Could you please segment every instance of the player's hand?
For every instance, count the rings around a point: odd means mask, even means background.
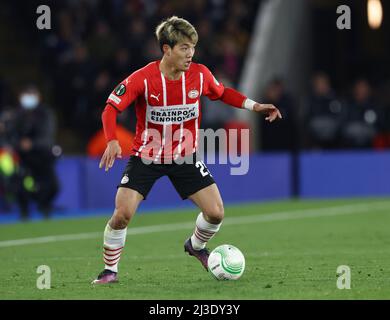
[[[272,104],[264,104],[256,103],[255,105],[254,103],[253,109],[254,111],[264,113],[266,116],[265,120],[272,122],[276,119],[278,118],[282,119],[282,116],[278,108],[277,108]]]
[[[113,165],[116,158],[122,158],[122,154],[121,156],[122,151],[120,146],[118,140],[112,140],[108,142],[106,149],[101,159],[99,166],[99,168],[105,167],[105,171],[108,171]]]

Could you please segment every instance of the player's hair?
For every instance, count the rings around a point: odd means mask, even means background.
[[[198,35],[196,30],[192,24],[186,20],[177,16],[173,16],[168,18],[159,24],[156,29],[155,34],[159,43],[161,51],[163,52],[163,45],[168,44],[172,48],[178,43],[187,40],[187,37],[195,46],[198,40]]]

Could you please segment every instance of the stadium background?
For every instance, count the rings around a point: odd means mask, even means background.
[[[114,86],[133,71],[160,55],[153,33],[156,24],[165,17],[174,14],[187,18],[197,27],[200,39],[194,60],[207,64],[224,84],[236,87],[252,98],[273,103],[281,109],[284,119],[277,124],[267,124],[261,116],[233,110],[216,102],[203,101],[203,128],[229,128],[246,127],[251,129],[251,157],[249,174],[245,176],[229,176],[229,165],[211,166],[226,202],[249,201],[315,197],[385,196],[390,194],[389,148],[390,144],[389,52],[388,23],[385,18],[378,30],[369,27],[367,15],[367,1],[234,1],[97,1],[47,1],[52,13],[51,30],[38,30],[36,23],[38,2],[2,2],[1,7],[1,43],[0,111],[4,114],[17,108],[19,91],[24,84],[34,83],[42,90],[43,101],[55,111],[57,122],[56,140],[58,161],[56,165],[61,188],[56,200],[57,214],[64,215],[110,209],[118,180],[124,163],[117,163],[110,175],[99,171],[96,158],[88,156],[91,139],[101,128],[100,116],[106,98]],[[340,133],[327,140],[326,132],[332,132],[333,124],[326,122],[315,129],[311,122],[318,114],[333,117],[339,122],[339,132],[352,120],[360,121],[370,128],[372,134],[349,137]],[[183,206],[168,182],[163,179],[154,189],[149,202],[140,209]],[[343,4],[351,6],[352,27],[349,31],[336,28],[337,7]],[[18,219],[12,202],[5,205],[6,190],[2,190],[2,221]],[[131,132],[135,129],[135,109],[130,106],[118,121]],[[329,78],[329,92],[322,98],[315,87],[315,78]],[[359,93],[368,98],[359,105]],[[7,145],[7,139],[2,138],[2,146]],[[374,120],[367,116],[374,111]],[[384,18],[387,4],[383,2]],[[236,193],[238,185],[243,192]]]
[[[42,221],[42,215],[32,203],[32,222],[21,222],[13,196],[2,183],[0,190],[0,254],[2,265],[0,299],[320,299],[386,299],[390,298],[388,240],[390,180],[390,81],[389,3],[382,0],[383,20],[378,30],[368,25],[367,1],[276,0],[250,1],[228,0],[193,1],[121,0],[104,1],[92,0],[45,1],[51,10],[51,30],[38,30],[36,25],[38,1],[1,1],[0,6],[0,145],[3,157],[13,132],[5,132],[7,116],[18,110],[18,93],[25,84],[35,84],[41,90],[44,102],[56,115],[57,127],[54,152],[60,187],[51,221]],[[222,230],[209,244],[232,243],[242,249],[247,260],[247,270],[238,283],[218,283],[206,276],[195,261],[182,253],[182,242],[192,230],[197,211],[189,201],[181,201],[167,179],[159,180],[128,229],[127,253],[122,256],[120,285],[107,288],[91,288],[90,283],[101,267],[101,240],[104,226],[113,209],[115,189],[126,160],[118,161],[108,173],[98,169],[99,156],[90,156],[89,144],[93,135],[101,129],[100,115],[106,98],[118,82],[145,63],[160,56],[153,34],[156,23],[173,14],[186,18],[194,24],[201,36],[194,60],[207,64],[221,82],[237,88],[254,99],[275,104],[281,109],[284,119],[269,126],[261,116],[204,100],[202,127],[207,128],[251,128],[251,148],[249,173],[242,176],[230,175],[231,164],[209,166],[218,184],[225,203],[226,218]],[[338,265],[349,265],[352,270],[352,290],[337,290],[335,272]],[[37,267],[43,264],[52,268],[52,290],[36,289]],[[349,5],[352,17],[350,30],[339,30],[336,26],[338,5]],[[134,130],[134,111],[131,106],[118,120],[128,130]],[[7,166],[0,160],[3,183]],[[346,130],[352,122],[361,130]]]

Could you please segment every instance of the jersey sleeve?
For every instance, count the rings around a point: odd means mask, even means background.
[[[108,104],[115,108],[117,111],[121,112],[127,108],[139,95],[143,94],[144,90],[144,84],[142,75],[139,70],[133,73],[128,77],[118,84],[115,88],[111,93],[105,103]]]
[[[201,69],[202,74],[203,72],[204,80],[203,95],[207,96],[209,99],[214,100],[220,99],[223,94],[225,89],[223,84],[217,81],[217,80],[211,72],[206,66],[202,65],[200,65]]]

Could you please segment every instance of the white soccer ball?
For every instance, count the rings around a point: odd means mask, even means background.
[[[245,267],[245,258],[241,251],[236,247],[228,244],[224,244],[217,247],[210,253],[208,260],[208,269],[211,274],[218,280],[235,280],[239,279],[242,275],[244,271]]]

